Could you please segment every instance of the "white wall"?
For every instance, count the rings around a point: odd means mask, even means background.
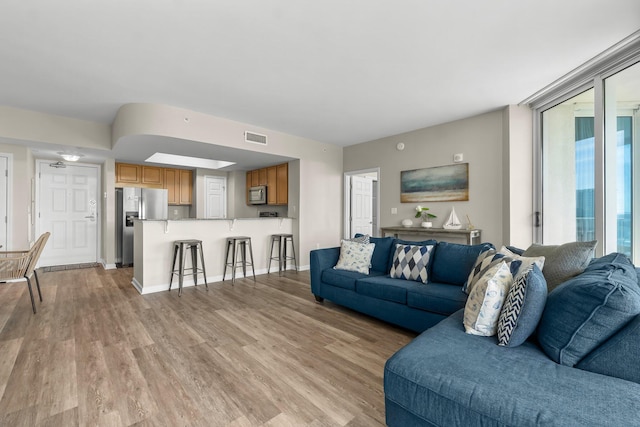
[[[12,154],[13,160],[11,180],[13,184],[11,191],[11,239],[8,243],[8,248],[2,250],[21,250],[28,249],[30,245],[35,239],[33,235],[33,228],[30,222],[31,218],[31,181],[34,176],[34,163],[32,153],[28,148],[16,145],[9,144],[5,144],[6,139],[0,138],[0,152]]]
[[[503,121],[504,126],[503,147],[504,151],[503,162],[504,173],[503,180],[504,199],[503,204],[503,240],[516,247],[527,248],[533,243],[533,231],[532,226],[534,222],[533,213],[533,148],[532,141],[533,133],[532,112],[530,108],[522,106],[509,106],[503,110],[504,114]]]
[[[511,194],[508,190],[505,195],[503,185],[510,182],[509,173],[519,178],[515,169],[505,170],[504,156],[509,156],[510,137],[513,133],[516,146],[512,151],[514,155],[522,151],[526,156],[520,161],[524,164],[530,162],[532,146],[530,130],[531,119],[526,119],[526,114],[518,108],[511,111],[496,111],[444,124],[384,138],[348,147],[344,151],[344,172],[380,167],[380,226],[399,226],[403,219],[420,220],[414,219],[416,203],[400,203],[400,173],[404,170],[418,169],[453,164],[453,154],[464,153],[464,162],[469,162],[469,201],[419,203],[430,208],[430,212],[435,214],[434,226],[441,227],[453,206],[465,226],[467,214],[475,226],[482,230],[482,240],[492,242],[497,246],[509,243],[512,234],[517,236],[518,242],[528,247],[527,241],[503,224],[523,224],[523,211],[531,212],[532,189],[527,183],[514,202],[523,198],[530,201],[520,209],[503,209]],[[400,142],[404,143],[405,149],[399,152],[395,146]],[[531,228],[528,224],[522,235],[531,235]],[[505,133],[505,121],[511,124]],[[392,207],[399,212],[395,215],[391,214]],[[521,173],[531,173],[531,167]]]
[[[6,107],[0,107],[0,138],[0,142],[10,144],[14,141],[34,141],[47,144],[82,147],[105,152],[108,158],[113,145],[129,143],[127,136],[148,135],[166,136],[280,155],[300,160],[299,168],[289,172],[290,180],[299,177],[300,187],[290,185],[290,200],[297,201],[294,209],[299,264],[305,267],[309,262],[309,251],[317,246],[333,246],[339,243],[341,228],[342,191],[341,187],[342,161],[342,148],[332,145],[183,109],[163,105],[149,104],[127,104],[120,109],[112,126]],[[34,173],[34,162],[30,150],[12,145],[5,152],[16,150],[14,169],[18,174],[14,179],[14,194],[19,196],[14,202],[15,220],[25,222],[15,224],[14,245],[27,247],[30,236],[26,212],[30,203],[20,198],[29,196],[29,183]],[[103,217],[101,258],[107,266],[115,261],[115,215],[112,208],[115,198],[112,160],[108,160],[103,173],[103,185],[108,197],[103,204]],[[244,205],[245,182],[242,173],[232,174],[233,194],[242,193],[242,203],[233,203],[234,217],[257,217],[257,208]],[[245,130],[268,135],[270,143],[265,147],[244,142]],[[292,194],[292,188],[302,194]],[[190,117],[186,123],[184,117]]]

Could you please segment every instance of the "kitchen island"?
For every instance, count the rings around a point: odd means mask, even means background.
[[[266,274],[272,234],[292,233],[294,219],[281,217],[267,218],[205,219],[160,220],[134,220],[134,275],[132,283],[141,294],[165,291],[169,289],[169,280],[171,276],[174,241],[179,240],[197,239],[202,241],[208,283],[221,281],[223,276],[225,261],[226,238],[233,236],[249,236],[252,240],[255,274]],[[183,287],[194,286],[192,274],[185,274]],[[271,266],[272,272],[278,272],[278,263],[274,261]],[[172,289],[177,289],[178,281],[176,276],[173,281]],[[191,266],[191,258],[188,254],[186,264],[187,268]],[[198,277],[198,285],[204,285],[201,273]],[[237,269],[236,278],[242,277],[242,269]],[[248,267],[247,276],[252,278],[251,268]],[[227,273],[230,282],[230,268]]]

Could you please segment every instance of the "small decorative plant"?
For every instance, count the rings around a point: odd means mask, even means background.
[[[415,207],[416,213],[415,218],[419,218],[423,217],[423,221],[428,221],[429,218],[436,218],[437,216],[428,212],[426,212],[430,209],[419,205]]]

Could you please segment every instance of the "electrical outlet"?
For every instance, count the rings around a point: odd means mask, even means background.
[[[454,162],[456,163],[463,162],[464,158],[464,157],[463,153],[456,153],[458,154],[454,154],[453,159]]]

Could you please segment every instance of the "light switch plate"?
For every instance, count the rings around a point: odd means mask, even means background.
[[[397,208],[393,207],[395,208],[391,208],[391,214],[397,214]]]

